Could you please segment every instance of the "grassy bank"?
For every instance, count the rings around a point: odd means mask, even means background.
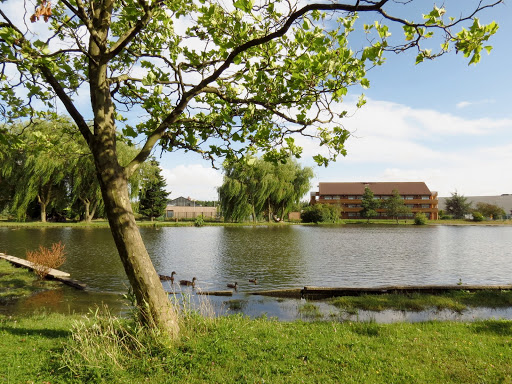
[[[33,293],[55,288],[61,286],[61,283],[54,281],[44,280],[40,280],[35,273],[23,268],[16,268],[10,263],[4,260],[0,260],[0,306],[7,301],[16,299],[33,294]]]
[[[181,339],[171,344],[154,332],[147,331],[132,319],[111,317],[108,313],[93,313],[89,316],[49,314],[42,313],[29,317],[0,316],[0,382],[13,383],[261,383],[426,383],[467,383],[496,382],[511,383],[512,321],[399,323],[387,324],[344,322],[281,322],[264,318],[253,320],[240,316],[208,318],[191,311],[181,314]],[[381,309],[388,308],[405,309],[403,302],[415,303],[408,309],[439,305],[426,296],[381,295],[334,299],[352,300],[351,304],[334,302],[339,308]],[[0,291],[32,286],[35,278],[31,272],[0,262]],[[456,292],[452,300],[471,305],[494,302],[496,306],[511,306],[511,292],[478,293]],[[315,312],[314,302],[304,307],[304,311]],[[30,293],[30,289],[16,293],[11,298]],[[435,297],[445,303],[450,294]],[[18,281],[13,288],[11,280]]]
[[[128,321],[109,318],[82,319],[75,316],[51,315],[39,315],[34,317],[17,319],[0,317],[0,360],[0,381],[14,383],[40,382],[63,383],[264,383],[427,383],[510,383],[512,375],[510,360],[512,352],[512,321],[490,321],[470,323],[435,322],[408,324],[278,322],[266,319],[251,320],[237,316],[212,319],[189,315],[182,324],[182,338],[174,345],[168,345]]]

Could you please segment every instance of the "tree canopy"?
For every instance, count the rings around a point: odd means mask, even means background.
[[[225,162],[224,167],[225,174],[223,183],[219,190],[219,196],[222,210],[225,220],[242,221],[247,220],[250,216],[254,222],[265,213],[269,222],[275,216],[282,220],[294,205],[299,203],[300,199],[307,193],[310,187],[310,181],[313,176],[313,170],[308,167],[303,168],[295,161],[290,159],[285,163],[270,163],[261,159],[250,158],[247,162]]]
[[[471,213],[471,203],[467,202],[467,198],[463,195],[459,195],[457,192],[451,193],[451,197],[447,198],[445,202],[446,212],[451,215],[456,219],[461,219],[465,217],[465,215]]]
[[[486,42],[498,28],[495,22],[482,26],[474,15],[502,1],[479,1],[464,14],[457,12],[457,18],[448,17],[446,10],[435,6],[413,21],[394,15],[395,6],[408,7],[414,2],[376,1],[356,1],[300,4],[291,2],[237,0],[232,3],[215,1],[125,0],[57,0],[53,3],[41,0],[33,12],[29,1],[10,0],[9,4],[16,4],[16,11],[9,15],[0,9],[0,114],[6,121],[31,118],[45,111],[64,108],[73,120],[92,153],[106,212],[117,248],[138,302],[142,318],[175,336],[179,333],[176,314],[162,288],[136,225],[130,204],[128,179],[152,153],[156,145],[168,151],[180,150],[193,151],[212,161],[219,156],[231,158],[260,150],[271,160],[300,155],[301,149],[295,142],[296,134],[314,138],[327,150],[314,156],[318,164],[325,164],[345,152],[344,143],[350,134],[341,123],[347,112],[341,103],[352,85],[368,86],[367,69],[383,64],[385,52],[417,51],[417,62],[438,57],[454,48],[468,57],[470,63],[478,62],[483,49],[491,50]],[[116,137],[118,128],[134,140],[142,138],[142,147],[126,165],[119,162]],[[390,31],[387,23],[402,27],[403,38],[395,44],[389,43]],[[354,32],[361,32],[367,45],[352,49],[349,40]],[[356,22],[360,14],[371,14],[376,21],[360,27]],[[435,35],[437,50],[425,48],[423,43]],[[1,130],[0,140],[7,140]]]
[[[383,201],[382,205],[386,210],[389,217],[395,218],[397,223],[400,216],[407,215],[405,214],[411,213],[411,209],[406,206],[404,201],[397,190],[395,188],[391,197]]]
[[[374,197],[374,194],[369,187],[365,187],[361,202],[362,210],[361,208],[360,213],[361,217],[366,218],[369,222],[371,218],[377,216],[378,214],[376,210],[380,207],[380,201]]]

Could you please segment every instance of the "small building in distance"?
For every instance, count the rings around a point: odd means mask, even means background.
[[[372,191],[376,199],[385,200],[393,195],[393,190],[397,190],[404,201],[405,205],[411,209],[411,213],[406,217],[411,217],[420,212],[425,214],[430,220],[438,220],[438,207],[437,192],[431,192],[424,182],[320,182],[318,192],[311,192],[311,204],[321,203],[324,204],[337,204],[342,208],[341,219],[351,219],[360,218],[362,197],[366,186]],[[385,208],[379,208],[377,218],[386,219],[390,218],[387,214]]]
[[[166,207],[165,214],[165,219],[194,219],[197,217],[202,215],[204,218],[208,218],[213,219],[218,217],[218,211],[217,207],[206,207],[199,204],[194,200],[187,198],[181,196],[175,199],[169,201]]]

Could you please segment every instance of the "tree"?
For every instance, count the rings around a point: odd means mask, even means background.
[[[467,214],[471,213],[471,203],[467,203],[467,198],[462,195],[460,195],[456,192],[452,193],[450,198],[447,198],[445,202],[446,212],[451,215],[456,219],[462,219]]]
[[[478,202],[476,205],[476,210],[482,214],[483,216],[488,218],[495,219],[502,218],[506,216],[506,213],[503,208],[493,204]]]
[[[497,29],[497,24],[481,25],[473,18],[476,13],[500,2],[480,3],[468,12],[470,16],[445,20],[445,9],[436,7],[415,24],[387,13],[395,4],[391,1],[344,3],[310,3],[300,6],[287,2],[236,0],[230,8],[212,0],[196,1],[101,0],[83,1],[57,0],[54,4],[41,0],[29,23],[7,14],[0,9],[0,44],[2,116],[8,120],[35,116],[35,107],[53,109],[57,98],[84,138],[93,156],[107,216],[118,251],[136,298],[142,319],[176,337],[179,331],[176,313],[160,283],[137,227],[130,202],[128,179],[150,155],[156,144],[169,151],[182,150],[198,152],[208,159],[224,156],[230,159],[244,155],[247,150],[262,150],[267,158],[276,160],[301,153],[292,136],[299,134],[317,138],[330,155],[315,155],[318,164],[326,164],[338,154],[345,154],[344,143],[349,136],[339,120],[347,114],[340,105],[350,86],[359,84],[367,88],[366,69],[383,64],[384,52],[417,49],[417,63],[444,54],[453,47],[474,62],[478,61],[484,44]],[[374,13],[378,19],[403,27],[404,43],[393,46],[388,42],[389,28],[379,21],[364,27],[369,45],[352,51],[348,36],[354,31],[358,13]],[[126,165],[120,165],[116,146],[119,127],[128,137],[144,139],[137,155]],[[438,31],[442,42],[438,52],[431,52],[420,44]],[[123,113],[128,111],[141,119],[130,125]],[[30,9],[30,3],[17,0],[21,5],[16,9]],[[452,29],[463,25],[470,26],[455,34]],[[34,32],[43,29],[43,19],[48,33],[42,35]],[[75,97],[88,93],[88,98]],[[89,105],[79,104],[86,99]]]
[[[383,202],[383,207],[386,208],[388,216],[395,218],[397,223],[400,216],[407,215],[405,214],[411,213],[411,209],[406,206],[404,201],[397,190],[393,190],[393,195],[389,198]]]
[[[169,194],[166,190],[166,183],[162,175],[157,162],[153,160],[151,163],[154,166],[155,172],[152,177],[147,179],[143,188],[139,194],[139,213],[146,217],[149,217],[152,222],[155,216],[156,217],[163,215],[167,204],[167,198]]]
[[[307,223],[317,223],[321,222],[326,223],[335,223],[339,221],[342,208],[338,206],[330,204],[315,204],[305,207],[301,213],[301,218],[302,222]]]
[[[56,206],[60,200],[68,198],[67,188],[68,182],[67,178],[69,170],[75,168],[81,150],[80,145],[75,142],[71,133],[71,123],[63,118],[54,118],[46,121],[39,120],[34,122],[32,128],[28,131],[26,124],[21,124],[10,127],[10,132],[21,137],[23,141],[12,147],[1,145],[2,149],[8,155],[0,159],[2,177],[8,180],[5,184],[13,186],[10,207],[20,221],[24,219],[29,206],[35,199],[40,208],[40,218],[42,222],[46,222],[48,210],[52,205]]]
[[[360,215],[368,220],[369,224],[370,218],[374,217],[378,214],[376,210],[380,207],[380,202],[377,198],[376,200],[373,193],[369,187],[365,187],[361,202],[362,210],[360,211]]]
[[[223,185],[219,188],[219,196],[225,220],[244,221],[250,214],[254,220],[266,212],[267,219],[271,222],[272,216],[277,215],[281,221],[295,203],[296,205],[310,188],[310,181],[313,176],[313,170],[308,167],[302,168],[294,159],[288,159],[286,163],[272,163],[259,159],[251,158],[246,162],[225,162],[224,166],[225,174]]]

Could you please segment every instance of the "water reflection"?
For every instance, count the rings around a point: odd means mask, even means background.
[[[173,270],[178,273],[176,280],[198,278],[197,287],[203,290],[225,290],[227,283],[239,282],[239,289],[231,301],[221,298],[210,298],[219,313],[242,312],[251,316],[258,316],[264,313],[285,319],[297,317],[299,303],[295,300],[277,302],[273,299],[250,296],[245,293],[264,289],[295,288],[306,286],[354,286],[455,284],[460,280],[466,284],[512,284],[512,227],[456,226],[355,226],[347,226],[191,227],[142,228],[141,233],[158,273],[170,275]],[[109,229],[105,228],[25,228],[15,229],[2,227],[0,231],[0,251],[24,258],[26,251],[35,249],[40,245],[49,246],[54,242],[62,241],[66,246],[67,260],[61,269],[71,273],[72,277],[87,284],[90,288],[88,299],[101,303],[102,298],[92,295],[99,292],[126,293],[128,284]],[[50,296],[44,300],[51,308],[57,301],[82,300],[78,295],[71,299],[67,292],[62,298],[53,300]],[[170,292],[174,289],[167,281],[163,287]],[[248,282],[251,278],[258,278],[258,286]],[[28,302],[28,306],[35,307],[39,305]]]

